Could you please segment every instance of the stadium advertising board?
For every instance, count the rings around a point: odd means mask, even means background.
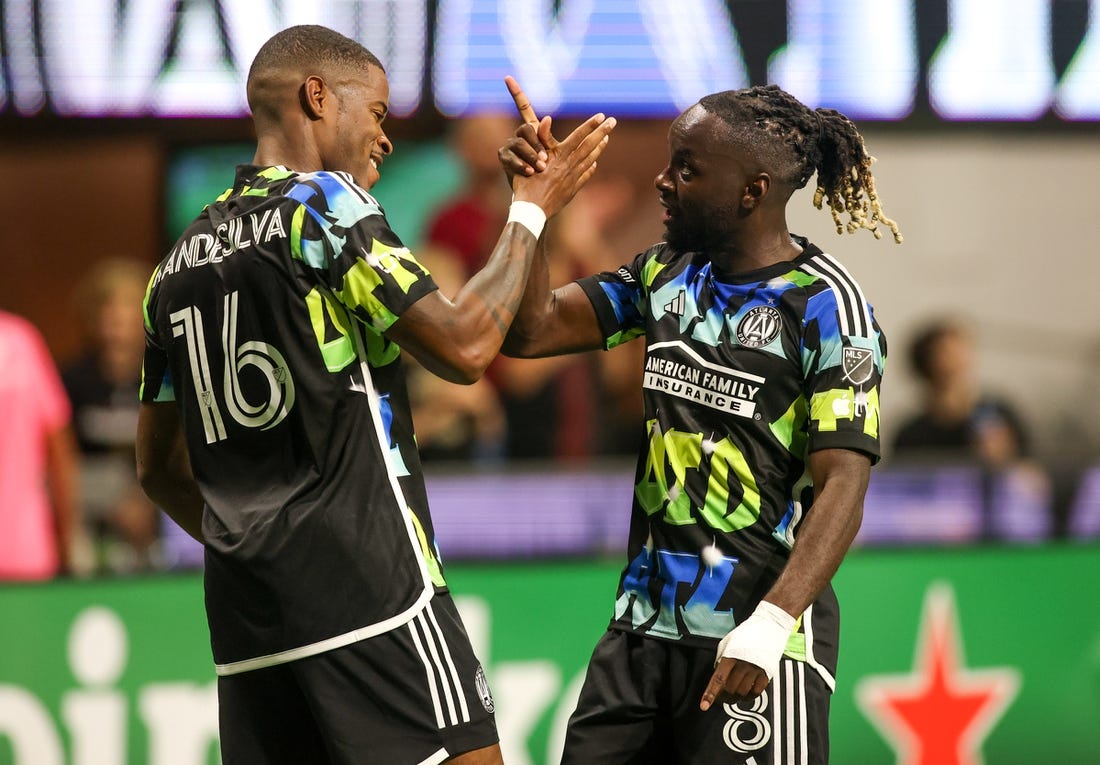
[[[1083,121],[1100,119],[1100,14],[1089,0],[860,0],[765,2],[758,0],[680,0],[674,2],[562,0],[210,0],[3,0],[0,4],[3,32],[0,68],[0,109],[9,114],[79,116],[244,116],[243,78],[258,47],[276,30],[297,23],[323,23],[361,41],[385,61],[390,79],[392,113],[401,117],[429,108],[450,116],[510,105],[500,79],[515,73],[542,111],[575,115],[603,109],[621,116],[666,117],[677,113],[708,92],[775,81],[809,104],[834,107],[859,120],[899,121],[915,116],[944,121]]]
[[[966,765],[1050,762],[1077,765],[1096,762],[1100,743],[1100,611],[1087,607],[1100,601],[1100,582],[1088,573],[1100,567],[1100,549],[1094,545],[905,551],[856,551],[836,578],[844,612],[839,679],[832,712],[833,761],[841,763]],[[143,579],[0,587],[0,606],[7,626],[0,634],[0,765],[206,765],[217,762],[216,694],[197,575]],[[484,661],[494,696],[506,761],[514,765],[556,763],[564,727],[579,690],[588,657],[609,616],[618,567],[610,562],[572,562],[528,564],[457,565],[450,572],[471,637]]]

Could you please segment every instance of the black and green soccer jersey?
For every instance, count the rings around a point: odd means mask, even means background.
[[[382,334],[406,309],[437,286],[390,229],[380,205],[344,172],[297,174],[282,167],[238,167],[235,185],[201,213],[155,270],[145,299],[146,345],[142,393],[143,402],[175,401],[180,411],[192,468],[206,503],[203,519],[207,611],[218,672],[227,674],[299,658],[386,631],[407,622],[444,582],[438,563],[398,348]]]
[[[857,284],[841,264],[802,238],[794,238],[804,249],[796,260],[749,273],[723,274],[701,254],[679,254],[664,244],[654,246],[618,270],[579,281],[594,306],[608,349],[640,335],[645,339],[644,391],[646,440],[638,461],[627,561],[622,575],[612,627],[690,644],[711,645],[751,613],[783,568],[804,518],[814,510],[808,453],[822,448],[846,448],[879,456],[879,388],[887,345]],[[722,554],[707,562],[700,553],[711,544]]]

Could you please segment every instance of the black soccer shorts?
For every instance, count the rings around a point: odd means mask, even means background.
[[[715,649],[693,647],[610,629],[596,645],[577,705],[567,729],[562,765],[699,765],[717,763],[725,765],[827,765],[830,687],[812,667],[784,656],[777,675],[759,698],[734,705],[719,698],[707,712],[701,712],[698,705],[714,669]]]
[[[498,742],[491,694],[482,668],[473,650],[451,597],[437,594],[425,609],[404,626],[348,646],[285,664],[218,678],[222,762],[226,765],[364,765],[433,765],[453,756]]]

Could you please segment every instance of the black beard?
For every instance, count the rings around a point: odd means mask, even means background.
[[[695,227],[683,225],[680,221],[673,220],[666,223],[666,242],[674,251],[681,252],[701,251],[705,249],[705,241],[702,233]]]

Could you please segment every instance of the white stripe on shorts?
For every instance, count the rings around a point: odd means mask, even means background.
[[[782,748],[780,742],[781,724],[782,720],[780,714],[782,694],[780,689],[781,679],[781,674],[777,673],[767,691],[770,695],[772,714],[772,747],[772,765],[782,765]],[[781,660],[780,667],[785,663]]]
[[[800,739],[801,760],[804,764],[808,762],[808,723],[807,717],[805,663],[801,662],[797,662],[799,698],[799,718],[801,722],[799,727]]]
[[[435,713],[438,728],[443,729],[444,723],[442,709],[437,691],[433,667],[429,661],[416,628],[413,622],[408,622],[408,627],[414,644],[424,666],[427,684],[429,689]]]
[[[469,710],[449,644],[430,605],[424,611],[416,616],[410,626],[424,665],[434,702],[437,706],[437,719],[440,728],[471,721]],[[442,700],[438,692],[437,684],[442,688]]]
[[[783,741],[786,749],[784,762],[795,763],[796,752],[795,738],[798,721],[795,714],[794,673],[794,661],[786,661],[783,693],[786,710],[786,717]]]
[[[437,678],[443,689],[448,715],[448,725],[454,725],[458,723],[458,716],[456,711],[452,686],[439,651],[437,647],[437,642],[423,613],[414,618],[415,623],[420,625],[433,665],[434,678]]]
[[[773,680],[770,690],[772,698],[772,728],[773,732],[772,759],[773,765],[808,765],[809,758],[807,722],[807,703],[805,689],[805,663],[784,658],[780,666],[780,672]]]
[[[462,715],[462,721],[467,723],[471,720],[468,706],[449,646],[436,618],[433,607],[429,604],[426,610],[434,629],[448,668],[459,703]]]

